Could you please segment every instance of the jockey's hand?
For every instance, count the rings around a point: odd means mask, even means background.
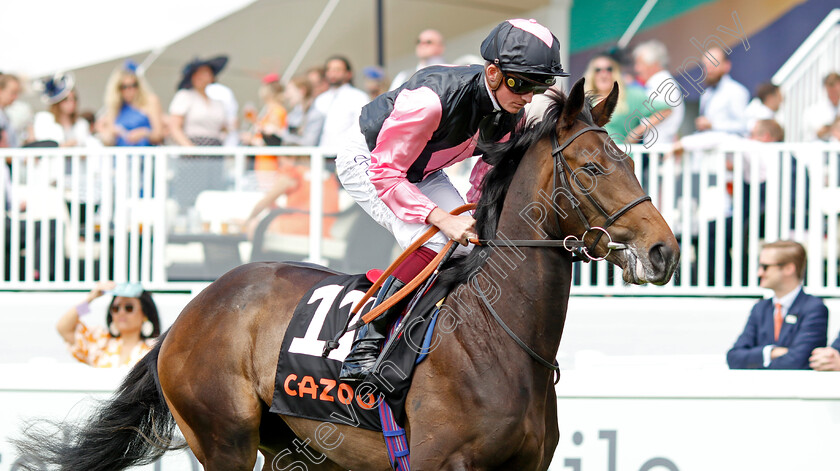
[[[427,222],[436,226],[450,239],[456,241],[464,246],[468,245],[468,238],[476,238],[475,220],[470,214],[452,215],[439,208],[435,208],[427,218]]]

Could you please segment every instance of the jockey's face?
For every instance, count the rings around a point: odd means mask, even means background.
[[[514,114],[519,112],[526,104],[531,102],[534,94],[533,92],[525,94],[516,94],[507,86],[501,83],[503,79],[501,70],[494,65],[489,65],[485,68],[486,72],[486,78],[489,84],[495,83],[499,84],[494,92],[495,97],[500,107],[506,111]]]
[[[534,95],[533,91],[527,94],[514,94],[507,86],[501,86],[496,92],[496,98],[502,108],[509,113],[515,114],[519,112],[524,106],[532,101]]]

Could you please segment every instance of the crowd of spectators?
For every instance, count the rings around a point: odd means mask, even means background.
[[[733,146],[748,150],[742,154],[744,206],[740,214],[746,222],[750,211],[748,194],[758,193],[760,218],[764,219],[768,162],[779,155],[778,148],[768,144],[783,141],[785,136],[783,116],[784,97],[779,85],[766,82],[758,86],[752,99],[748,90],[731,76],[730,50],[723,47],[710,47],[702,57],[703,80],[697,115],[693,122],[686,122],[687,111],[684,99],[688,94],[668,71],[668,52],[663,42],[652,40],[639,44],[632,52],[632,66],[620,52],[601,53],[591,57],[585,74],[587,90],[596,102],[606,97],[616,82],[622,95],[611,121],[605,127],[616,142],[643,145],[665,144],[663,158],[688,158],[692,177],[692,207],[697,207],[702,197],[698,162],[706,152]],[[716,221],[708,222],[709,259],[696,262],[707,264],[710,286],[715,284],[716,237],[724,237],[724,285],[745,282],[749,266],[758,263],[759,286],[773,292],[773,296],[756,304],[743,331],[726,356],[731,369],[809,369],[840,372],[840,337],[828,346],[828,310],[820,298],[804,293],[806,251],[804,245],[788,240],[764,244],[757,261],[744,258],[741,273],[732,273],[731,250],[735,242],[732,237],[733,217],[733,182],[730,175],[725,183],[728,198],[724,205],[724,227],[717,227]],[[823,79],[824,95],[804,112],[805,141],[840,142],[840,74],[831,71]],[[728,176],[733,170],[732,153],[727,153],[726,167]],[[681,196],[681,176],[677,175],[677,197]],[[796,195],[794,174],[790,194]],[[644,166],[647,155],[643,150],[640,158]],[[750,181],[755,173],[759,181]],[[696,253],[682,256],[698,257]]]
[[[264,78],[260,95],[266,104],[256,122],[254,110],[246,109],[241,118],[235,94],[218,79],[228,61],[226,56],[204,59],[197,58],[184,66],[177,93],[165,109],[134,62],[128,61],[112,73],[106,85],[103,108],[95,113],[83,107],[71,74],[59,74],[42,80],[36,84],[48,109],[33,116],[27,105],[17,100],[25,85],[16,75],[0,73],[0,147],[56,144],[60,146],[114,145],[118,146],[173,145],[278,145],[287,143],[283,135],[295,142],[293,127],[279,116],[301,105],[300,91],[307,93],[324,120],[316,145],[333,145],[352,115],[341,110],[359,108],[385,90],[388,80],[382,68],[374,66],[364,67],[359,88],[353,86],[353,68],[346,58],[337,55],[326,60],[324,69],[314,68],[286,83],[280,83],[277,74],[271,73]],[[669,58],[666,46],[661,41],[651,40],[637,45],[630,54],[600,53],[591,59],[584,73],[589,91],[598,97],[606,96],[613,81],[619,83],[621,100],[608,129],[615,139],[649,144],[656,142],[671,144],[677,141],[681,124],[685,135],[685,104],[679,88],[668,88],[668,82],[677,83],[669,71]],[[729,75],[732,68],[728,50],[713,46],[703,55],[704,91],[699,98],[699,114],[690,127],[694,132],[715,131],[747,137],[757,121],[772,119],[782,126],[780,109],[784,103],[779,86],[766,82],[758,86],[751,101],[749,92]],[[833,72],[824,77],[825,95],[804,113],[807,140],[834,141],[840,134],[840,124],[831,129],[840,116],[840,74]],[[429,29],[419,33],[415,50],[418,61],[416,67],[398,72],[390,83],[390,89],[396,88],[416,71],[429,65],[444,63],[445,42],[440,32]],[[268,118],[274,119],[272,137],[266,142],[258,128],[265,125]],[[311,144],[314,131],[311,122],[307,130],[306,146]],[[95,123],[84,130],[83,114]],[[302,90],[300,84],[306,78],[311,86]]]
[[[247,106],[240,117],[239,104],[233,91],[218,79],[228,62],[226,55],[206,58],[196,58],[183,67],[176,93],[167,107],[160,101],[136,63],[129,60],[113,71],[105,88],[102,108],[95,112],[83,107],[72,72],[59,73],[33,83],[46,109],[33,114],[30,105],[19,100],[26,84],[15,74],[0,73],[0,147],[35,147],[146,146],[162,145],[189,146],[227,146],[333,145],[350,121],[371,98],[385,91],[386,79],[382,68],[371,66],[364,70],[365,92],[352,85],[353,71],[350,61],[340,55],[329,58],[323,67],[314,67],[282,84],[277,73],[266,74],[260,84],[259,96],[265,105],[260,111]]]
[[[690,123],[686,123],[686,98],[691,94],[669,73],[669,56],[666,46],[659,40],[650,40],[639,44],[628,53],[614,50],[596,54],[590,60],[584,73],[588,91],[598,99],[605,97],[614,82],[618,83],[623,98],[607,127],[615,140],[630,143],[644,143],[647,148],[654,143],[675,144],[684,136],[695,133],[716,132],[708,138],[725,134],[746,137],[752,134],[757,121],[773,120],[784,130],[782,112],[784,98],[780,86],[769,82],[760,83],[752,95],[744,86],[731,77],[730,72],[736,66],[730,59],[731,50],[715,46],[706,50],[701,61],[703,81],[696,118]],[[818,101],[803,110],[805,141],[823,141],[836,142],[840,133],[840,74],[831,71],[822,80],[824,91]]]

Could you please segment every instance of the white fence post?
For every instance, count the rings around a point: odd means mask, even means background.
[[[309,254],[307,261],[319,264],[325,264],[322,255],[323,209],[324,198],[323,191],[325,155],[321,149],[318,149],[311,154],[310,165],[310,192],[309,245]]]

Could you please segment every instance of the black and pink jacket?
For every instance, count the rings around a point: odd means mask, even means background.
[[[361,110],[360,127],[371,153],[369,175],[378,195],[397,217],[407,222],[425,224],[427,216],[437,206],[412,183],[420,182],[429,175],[472,156],[481,154],[480,141],[500,140],[513,130],[519,116],[500,110],[485,83],[484,67],[479,65],[466,66],[430,66],[419,71],[400,87],[378,97]],[[466,197],[471,202],[478,201],[478,186],[489,166],[480,160],[473,169],[470,179],[473,188]]]

